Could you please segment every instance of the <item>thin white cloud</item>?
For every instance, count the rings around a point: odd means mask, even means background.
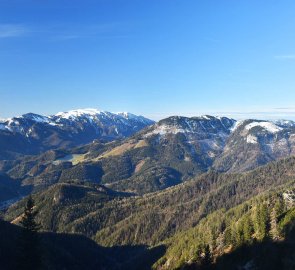
[[[274,57],[275,59],[284,60],[295,60],[295,54],[288,54],[286,55],[277,55]]]
[[[47,38],[52,41],[65,41],[79,39],[95,38],[104,39],[121,39],[129,37],[129,27],[127,23],[121,22],[114,23],[96,24],[84,25],[86,24],[58,24],[42,27],[44,28],[37,31],[33,31],[43,35]]]
[[[209,37],[204,37],[203,39],[206,41],[219,44],[221,43],[221,40]]]
[[[23,25],[19,24],[0,24],[0,38],[8,38],[25,36],[29,31],[29,29]]]
[[[69,34],[65,34],[63,35],[58,35],[53,38],[55,40],[62,40],[60,41],[65,40],[70,40],[82,38],[81,37],[80,35],[71,34],[73,35]]]
[[[64,24],[42,25],[30,25],[30,26],[22,24],[6,24],[0,23],[0,39],[9,38],[21,37],[29,35],[34,36],[38,35],[39,37],[44,38],[51,40],[62,41],[78,39],[85,38],[93,38],[93,37],[105,39],[120,39],[129,37],[128,33],[129,25],[123,22],[112,22],[114,23],[94,24],[87,25],[79,24]]]
[[[288,111],[295,112],[295,107],[276,107],[278,108],[274,108],[274,110],[283,111]]]

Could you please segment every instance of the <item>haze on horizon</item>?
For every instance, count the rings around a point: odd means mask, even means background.
[[[145,0],[139,1],[121,0],[98,1],[88,0],[84,1],[48,0],[40,2],[33,0],[2,0],[0,6],[0,118],[10,117],[29,112],[41,114],[50,114],[80,108],[96,108],[108,111],[127,111],[157,120],[172,115],[196,116],[204,114],[229,116],[238,119],[248,118],[271,119],[295,119],[295,76],[295,34],[294,1],[207,1]]]

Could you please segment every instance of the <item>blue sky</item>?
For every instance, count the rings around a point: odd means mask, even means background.
[[[169,115],[185,115],[190,116],[203,114],[226,115],[238,118],[295,118],[295,1],[219,0],[189,0],[41,0],[0,0],[0,117],[8,117],[28,112],[47,114],[78,108],[95,108],[111,111],[128,111],[150,117],[157,120]]]

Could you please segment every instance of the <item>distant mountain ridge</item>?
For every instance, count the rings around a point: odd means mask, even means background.
[[[216,117],[205,115],[204,116],[188,118],[188,117],[173,116],[162,120],[153,126],[152,131],[147,133],[144,137],[149,137],[153,135],[158,135],[161,140],[172,134],[175,135],[180,134],[184,135],[186,140],[188,144],[194,145],[196,149],[202,151],[204,155],[210,158],[215,157],[223,148],[230,133],[236,122],[236,120],[225,117]]]
[[[98,141],[75,148],[67,148],[47,152],[35,157],[29,157],[9,162],[0,162],[0,171],[4,172],[14,179],[20,179],[25,186],[29,185],[39,189],[55,183],[67,181],[73,179],[80,181],[89,181],[104,184],[115,190],[139,194],[143,194],[167,188],[178,184],[212,169],[221,172],[244,172],[279,159],[295,155],[295,124],[291,121],[279,121],[275,122],[258,120],[251,120],[238,121],[224,117],[215,117],[206,115],[192,118],[177,116],[169,117],[145,128],[125,139],[108,143]],[[70,119],[85,117],[81,112],[64,113],[60,122]]]
[[[71,147],[88,143],[96,139],[100,139],[108,141],[116,139],[121,139],[131,135],[145,127],[155,122],[142,116],[138,116],[127,112],[121,113],[113,113],[105,111],[101,111],[94,109],[79,109],[66,112],[57,113],[56,115],[44,116],[32,113],[28,113],[21,116],[8,119],[4,119],[0,120],[0,159],[13,159],[19,154],[37,154],[44,151],[60,147]]]
[[[254,120],[246,120],[237,122],[229,137],[221,155],[214,162],[214,168],[220,171],[240,172],[250,170],[274,160],[295,155],[295,123],[291,121],[282,120],[276,121]]]

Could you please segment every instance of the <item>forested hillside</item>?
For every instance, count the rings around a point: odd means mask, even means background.
[[[295,158],[288,158],[265,166],[250,172],[239,174],[227,174],[211,172],[166,190],[142,196],[134,196],[128,193],[119,193],[106,188],[100,185],[75,182],[57,184],[44,191],[34,194],[38,214],[36,218],[42,226],[43,230],[56,232],[81,233],[91,238],[101,245],[110,247],[118,245],[147,245],[151,247],[161,245],[168,248],[167,253],[155,266],[170,269],[174,269],[186,263],[198,265],[202,258],[205,249],[209,249],[212,262],[216,261],[219,256],[232,252],[245,244],[254,244],[258,241],[264,241],[269,235],[273,240],[284,239],[285,227],[293,222],[292,197],[295,175]],[[6,219],[18,224],[25,200],[9,208],[5,216]],[[279,207],[281,210],[273,210]]]
[[[200,221],[198,225],[190,229],[176,234],[164,242],[168,247],[166,254],[154,266],[155,269],[178,269],[185,266],[189,269],[198,269],[206,266],[213,269],[235,269],[245,267],[252,269],[293,269],[295,266],[295,256],[294,252],[295,242],[294,234],[295,224],[295,211],[294,182],[286,187],[275,191],[271,191],[247,201],[229,210],[222,209],[212,213]],[[289,195],[293,194],[292,199]]]

